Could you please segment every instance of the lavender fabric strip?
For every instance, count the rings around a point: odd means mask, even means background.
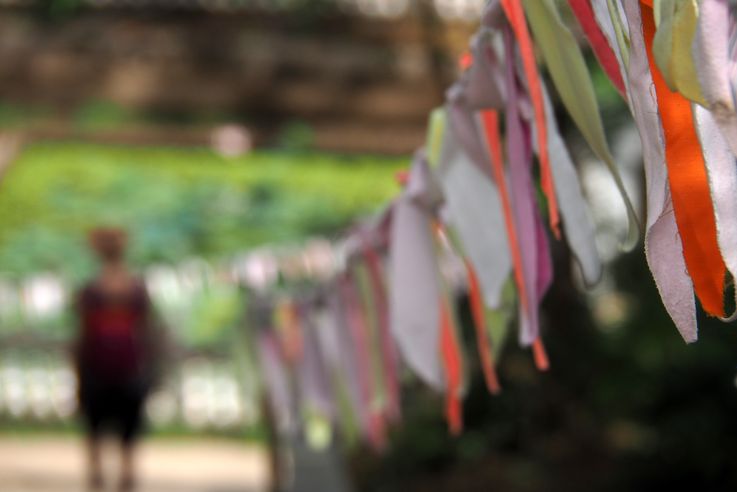
[[[471,42],[471,52],[473,56],[473,62],[469,69],[463,74],[461,79],[465,89],[465,100],[471,109],[503,109],[505,100],[503,76],[498,57],[491,42],[493,31],[482,28],[474,37]]]
[[[331,420],[336,416],[330,382],[324,356],[320,349],[315,326],[310,313],[310,307],[300,306],[300,314],[302,327],[303,352],[298,364],[298,375],[300,398],[303,407],[310,411],[315,412]]]
[[[687,272],[679,233],[677,229],[668,186],[664,144],[660,119],[644,41],[639,0],[623,0],[629,29],[630,40],[629,63],[627,73],[630,89],[630,107],[641,137],[645,169],[647,208],[645,247],[647,261],[664,305],[685,341],[692,342],[697,339],[696,311],[692,281]]]
[[[341,368],[341,349],[338,334],[338,327],[337,320],[329,308],[322,308],[314,310],[313,319],[318,343],[320,351],[324,358],[326,367],[332,372],[339,372]]]
[[[418,204],[419,197],[411,198],[407,191],[429,175],[427,161],[419,154],[412,165],[408,190],[395,202],[391,230],[390,259],[389,275],[390,281],[390,315],[392,332],[403,357],[410,369],[435,390],[443,391],[445,386],[444,372],[439,353],[439,304],[441,297],[441,289],[432,233],[431,215]]]
[[[486,5],[482,14],[481,22],[482,26],[495,30],[502,29],[506,22],[506,17],[499,0],[489,0]]]
[[[554,275],[553,266],[550,250],[549,242],[543,219],[539,209],[535,209],[535,223],[537,267],[537,278],[536,289],[537,299],[541,300],[547,292],[552,284]]]
[[[369,403],[364,397],[362,389],[364,383],[361,378],[358,362],[357,348],[354,343],[351,331],[349,316],[347,307],[348,297],[344,282],[338,280],[335,284],[335,288],[329,300],[329,306],[335,329],[335,334],[339,351],[338,366],[345,381],[345,387],[352,410],[362,434],[367,439],[370,434],[370,426]]]
[[[439,172],[445,196],[449,223],[458,236],[464,252],[475,266],[486,305],[491,308],[498,308],[501,303],[502,291],[511,271],[511,261],[505,225],[498,191],[494,183],[484,177],[461,148],[456,140],[454,127],[450,122],[444,135]]]
[[[506,63],[507,67],[505,80],[507,96],[506,125],[507,150],[509,163],[509,177],[514,215],[521,253],[523,276],[527,298],[526,310],[521,303],[520,343],[525,346],[530,345],[539,336],[539,321],[537,287],[537,269],[538,265],[537,252],[537,239],[535,213],[536,204],[531,176],[531,160],[526,150],[525,135],[521,116],[518,107],[520,95],[518,89],[514,65],[514,46],[510,29],[505,28]]]
[[[488,179],[493,180],[493,174],[489,164],[487,155],[478,133],[474,113],[468,106],[465,94],[465,88],[461,80],[454,84],[447,92],[447,97],[446,110],[448,117],[448,124],[454,128],[455,132],[455,137],[473,163]]]
[[[295,403],[290,387],[286,366],[274,334],[268,331],[263,331],[258,334],[257,343],[259,361],[263,380],[266,387],[268,401],[275,420],[275,424],[280,434],[290,434],[296,431],[298,426]]]
[[[697,71],[702,93],[726,142],[733,154],[737,157],[737,118],[733,97],[731,72],[735,65],[735,61],[730,57],[730,33],[733,22],[727,0],[703,0],[700,5],[698,23],[693,45],[693,56]]]
[[[586,286],[592,286],[600,280],[602,273],[602,265],[596,247],[593,222],[588,212],[587,204],[583,196],[577,172],[564,141],[560,133],[547,89],[543,83],[542,90],[545,106],[546,121],[548,130],[548,147],[552,171],[556,188],[556,195],[559,204],[565,236],[581,270]],[[537,152],[534,137],[532,141]]]
[[[707,172],[716,221],[718,244],[726,265],[733,277],[737,279],[737,192],[737,165],[735,158],[726,142],[713,114],[703,107],[693,104],[695,124],[700,140]],[[737,319],[737,312],[724,320],[731,321]]]

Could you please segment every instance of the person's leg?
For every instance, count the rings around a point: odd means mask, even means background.
[[[119,491],[126,492],[134,490],[136,484],[135,461],[135,445],[133,440],[123,440],[121,447],[121,474]]]
[[[88,485],[90,489],[94,491],[103,489],[104,481],[102,472],[101,453],[101,441],[99,433],[100,432],[92,431],[88,433],[86,442],[88,466]]]
[[[87,385],[83,385],[79,395],[79,405],[86,432],[85,441],[85,450],[87,459],[88,485],[89,489],[94,491],[103,489],[104,483],[101,456],[101,429],[104,418],[104,412],[101,403],[101,397]]]
[[[283,490],[283,472],[281,464],[281,457],[279,453],[278,440],[276,425],[273,413],[266,397],[261,399],[261,412],[266,438],[268,458],[268,463],[271,480],[271,491],[276,492]]]
[[[126,492],[134,490],[136,486],[137,480],[135,457],[137,439],[142,429],[142,415],[145,398],[145,393],[138,391],[123,391],[121,395],[120,407],[121,411],[120,417],[121,429],[121,463],[120,492]]]

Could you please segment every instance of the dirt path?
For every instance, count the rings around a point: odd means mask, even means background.
[[[172,440],[156,439],[143,444],[139,458],[139,468],[141,472],[141,486],[138,492],[258,492],[267,490],[268,474],[266,456],[259,447],[221,441],[199,440]],[[84,492],[84,457],[80,442],[73,437],[0,437],[0,492]],[[115,477],[114,449],[110,449],[108,453],[113,458],[106,463],[111,471],[110,476]],[[105,489],[112,491],[115,487]]]

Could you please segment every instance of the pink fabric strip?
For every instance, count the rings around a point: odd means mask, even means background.
[[[506,79],[507,107],[505,114],[506,122],[506,134],[510,181],[514,214],[518,234],[522,260],[523,275],[528,301],[525,306],[520,305],[520,342],[525,346],[530,346],[539,335],[538,304],[538,283],[537,276],[538,270],[537,247],[536,204],[531,174],[531,157],[525,141],[528,137],[525,132],[518,106],[520,97],[515,71],[515,58],[513,36],[509,28],[506,28],[504,37],[506,50]]]
[[[276,421],[275,424],[279,432],[283,434],[291,434],[297,430],[297,424],[296,409],[292,391],[290,386],[287,365],[280,348],[280,344],[273,333],[268,331],[262,331],[258,336],[257,341],[259,362],[263,380],[265,384],[269,405]]]
[[[307,410],[316,412],[332,421],[337,417],[336,409],[325,355],[320,349],[315,326],[308,306],[300,306],[300,315],[302,319],[303,333],[303,355],[296,364],[298,369],[296,374],[300,398],[300,405]]]
[[[364,382],[357,363],[356,349],[351,332],[347,306],[345,300],[344,279],[337,279],[333,285],[333,290],[329,300],[329,305],[334,325],[334,333],[336,338],[338,361],[337,365],[345,382],[345,388],[353,415],[362,437],[368,440],[370,435],[370,422],[368,406],[364,394]]]
[[[360,311],[360,303],[353,278],[347,275],[342,279],[343,289],[343,299],[346,305],[349,325],[352,335],[359,375],[361,387],[362,399],[367,408],[368,426],[368,438],[371,445],[376,449],[383,450],[386,445],[385,427],[381,415],[373,409],[376,391],[375,384],[373,380],[368,351],[367,329],[363,315]]]
[[[627,75],[629,83],[631,110],[642,141],[646,183],[647,213],[645,248],[647,260],[665,307],[685,341],[690,342],[697,340],[696,312],[692,281],[686,270],[681,239],[675,221],[668,183],[663,136],[657,104],[652,91],[653,84],[643,34],[639,0],[624,0],[624,6],[629,27],[630,41],[629,63]]]
[[[618,61],[614,52],[608,41],[596,21],[592,7],[589,0],[567,0],[582,29],[598,61],[609,78],[622,97],[626,99],[626,91],[624,81],[620,72]]]
[[[381,354],[383,364],[384,384],[386,389],[388,418],[393,421],[399,420],[401,411],[400,406],[400,395],[397,366],[397,351],[390,331],[387,293],[383,278],[383,270],[380,259],[376,251],[366,241],[363,252],[367,265],[379,322]]]

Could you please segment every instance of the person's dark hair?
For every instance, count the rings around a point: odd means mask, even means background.
[[[88,237],[89,245],[102,261],[116,261],[122,259],[125,253],[128,237],[126,231],[120,228],[112,227],[97,227],[89,232]]]

